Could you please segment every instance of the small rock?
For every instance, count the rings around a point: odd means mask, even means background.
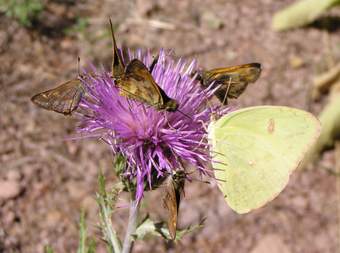
[[[12,211],[4,213],[4,215],[2,219],[4,224],[8,225],[12,223],[13,223],[13,220],[14,222],[16,216],[14,212]]]
[[[20,194],[21,190],[20,184],[18,182],[12,181],[7,181],[1,180],[0,183],[0,199],[2,200],[6,200],[14,198]]]
[[[202,23],[206,25],[208,27],[214,29],[220,29],[224,26],[223,21],[223,20],[218,17],[214,12],[207,11],[203,13],[201,19]]]
[[[153,1],[137,0],[136,3],[136,9],[141,15],[142,16],[150,16],[154,10],[157,10],[157,1]]]
[[[86,210],[92,210],[96,208],[97,207],[97,203],[95,198],[93,197],[95,196],[86,196],[81,202],[81,206]]]
[[[296,56],[292,56],[291,58],[290,56],[289,63],[290,61],[290,65],[293,69],[297,69],[303,67],[305,63],[303,59],[300,57]]]
[[[255,247],[251,252],[252,253],[290,253],[290,252],[280,236],[275,234],[268,234],[261,238],[260,240]]]
[[[98,209],[96,200],[95,200],[94,196],[87,196],[81,201],[81,205],[83,209],[84,208],[86,212],[89,216],[90,217],[95,217],[97,213]]]
[[[295,207],[301,211],[305,211],[306,207],[307,209],[308,202],[306,197],[302,196],[296,196],[292,198],[291,197],[290,204]]]
[[[72,198],[78,199],[82,199],[87,193],[86,187],[81,183],[80,183],[74,181],[70,181],[66,186],[68,192]]]
[[[8,171],[6,176],[9,181],[19,181],[21,178],[21,173],[17,170],[12,170],[14,169]]]
[[[60,44],[61,48],[66,50],[67,49],[73,48],[72,47],[74,42],[70,39],[68,38],[66,38],[62,40]]]
[[[63,216],[62,215],[59,211],[55,210],[50,211],[47,215],[46,220],[47,225],[51,227],[57,226],[61,221]]]

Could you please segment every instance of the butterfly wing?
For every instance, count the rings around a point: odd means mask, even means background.
[[[224,68],[219,68],[210,70],[203,73],[203,84],[206,86],[215,81],[216,85],[220,85],[220,87],[215,94],[221,102],[226,102],[226,98],[234,99],[239,97],[244,91],[249,83],[253,83],[259,78],[261,71],[261,65],[258,63],[252,63],[230,67]]]
[[[113,78],[117,79],[121,78],[124,74],[125,66],[121,55],[118,49],[115,38],[113,30],[113,26],[111,20],[109,20],[110,24],[112,40],[113,47],[113,51],[112,70],[112,74]]]
[[[239,213],[245,213],[262,206],[277,196],[285,187],[292,171],[298,167],[308,149],[313,145],[320,133],[320,123],[312,114],[298,109],[279,106],[258,106],[241,109],[225,115],[216,121],[212,121],[208,128],[208,138],[211,143],[211,151],[214,156],[213,161],[214,173],[220,189],[223,193],[227,202],[232,209]]]
[[[176,236],[177,223],[178,213],[178,201],[176,197],[175,186],[174,188],[173,180],[171,176],[167,179],[165,195],[163,199],[163,203],[164,207],[168,210],[168,219],[167,223],[171,239],[174,240]]]
[[[168,211],[168,223],[167,221],[170,236],[173,241],[176,237],[176,234],[178,215],[179,208],[181,195],[184,190],[185,178],[185,172],[183,171],[178,171],[173,175],[168,177],[166,184],[166,188],[165,193],[163,200],[163,204],[164,206]]]
[[[37,94],[31,98],[32,102],[41,107],[45,109],[50,110],[67,115],[71,114],[75,110],[76,110],[84,93],[84,87],[79,79],[75,79],[68,81],[53,89],[48,90],[41,93]]]
[[[134,59],[127,65],[124,78],[118,83],[120,90],[120,94],[129,98],[134,99],[155,107],[159,109],[164,105],[164,101],[162,96],[161,89],[156,83],[153,78],[146,66],[138,59]]]

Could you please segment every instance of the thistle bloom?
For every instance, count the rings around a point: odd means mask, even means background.
[[[111,148],[114,154],[120,153],[127,159],[127,165],[123,173],[124,178],[136,180],[136,200],[142,199],[145,183],[148,183],[151,189],[155,174],[158,179],[166,177],[178,169],[182,169],[187,166],[194,167],[202,174],[208,174],[208,165],[211,160],[206,135],[206,128],[210,119],[211,108],[206,103],[213,95],[214,91],[210,89],[204,89],[190,74],[196,70],[195,60],[188,65],[182,60],[175,61],[164,51],[160,51],[159,59],[152,72],[155,81],[165,92],[168,96],[178,101],[179,107],[176,112],[157,111],[152,107],[119,95],[119,91],[109,74],[105,73],[99,77],[90,77],[83,80],[88,95],[82,99],[80,106],[86,112],[81,117],[81,124],[78,131],[85,136],[100,136]],[[130,53],[130,60],[136,58],[144,62],[145,66],[150,66],[152,59],[151,53],[144,53],[138,50],[135,54]]]

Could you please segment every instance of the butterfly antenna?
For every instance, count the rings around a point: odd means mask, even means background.
[[[192,118],[190,116],[178,109],[176,110],[179,112],[183,115],[192,120]]]
[[[231,85],[231,81],[232,79],[230,76],[229,82],[227,88],[227,90],[224,96],[223,102],[222,103],[223,105],[227,105],[228,104],[227,99],[229,91]]]
[[[118,50],[118,49],[114,34],[113,25],[111,19],[109,19],[111,33],[113,48],[113,52],[112,69],[112,75],[114,78],[115,66],[118,65],[120,67],[124,67],[124,65],[119,51]],[[120,71],[122,71],[121,69]],[[121,74],[120,72],[119,74]]]
[[[206,101],[207,105],[209,108],[211,113],[215,113],[213,109],[213,107],[211,103],[207,98]]]
[[[159,58],[159,54],[157,54],[156,57],[155,56],[149,68],[149,71],[151,74],[155,66],[158,62]]]
[[[77,66],[78,76],[80,76],[80,58],[78,55],[77,60]]]
[[[113,25],[111,19],[109,19],[111,34],[113,47],[115,48],[116,46],[116,42],[114,34]]]
[[[214,110],[213,106],[212,105],[208,99],[207,100],[207,104],[210,109],[210,121],[216,121],[218,118],[218,110]],[[206,126],[205,129],[207,132]]]
[[[121,54],[123,62],[126,63],[124,62],[129,63],[130,61],[130,56],[129,49],[126,43],[122,42],[121,47]]]
[[[116,43],[114,35],[113,27],[111,19],[109,19],[111,34],[112,43],[113,47],[113,55],[112,66],[112,70],[111,68],[112,72],[113,72],[115,63],[116,58],[115,60]],[[112,73],[113,76],[114,73]]]

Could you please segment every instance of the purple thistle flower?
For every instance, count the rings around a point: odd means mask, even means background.
[[[143,195],[145,181],[152,187],[152,175],[156,174],[158,179],[166,177],[178,169],[183,169],[187,166],[196,167],[201,174],[207,174],[211,159],[206,134],[206,128],[209,122],[212,109],[207,105],[207,101],[213,96],[214,90],[202,88],[199,82],[190,76],[196,69],[196,64],[193,60],[189,65],[181,59],[176,62],[163,50],[159,53],[159,59],[153,70],[152,75],[157,83],[166,93],[170,97],[176,100],[180,104],[177,112],[157,111],[152,107],[119,95],[119,91],[110,75],[106,73],[100,77],[90,77],[83,80],[86,87],[88,96],[82,99],[80,106],[86,112],[81,117],[81,126],[78,131],[88,137],[101,137],[111,148],[114,154],[120,153],[127,159],[127,166],[122,174],[128,179],[135,179],[137,183],[136,197],[139,201]],[[150,53],[143,54],[141,50],[134,54],[130,54],[130,59],[139,58],[147,67],[152,63],[152,57]]]

